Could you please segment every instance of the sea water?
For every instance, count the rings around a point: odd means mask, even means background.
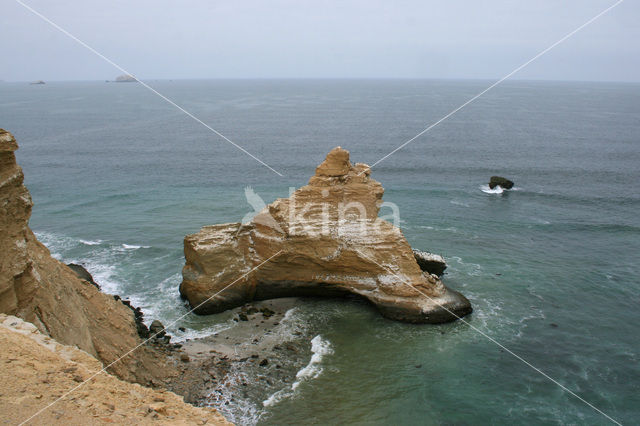
[[[291,380],[267,391],[229,397],[223,412],[239,424],[469,424],[473,423],[608,424],[607,418],[534,369],[538,369],[619,422],[633,424],[640,418],[640,278],[640,84],[511,81],[502,84],[374,167],[371,175],[386,188],[384,199],[399,205],[402,230],[413,247],[442,254],[450,264],[443,282],[470,298],[475,312],[463,322],[440,325],[410,325],[386,320],[367,304],[349,300],[304,300],[287,316],[298,325],[301,352],[291,355]],[[35,203],[30,226],[58,259],[83,263],[107,293],[117,293],[143,308],[147,320],[163,320],[178,342],[235,326],[229,314],[202,317],[190,314],[178,294],[183,262],[182,239],[204,225],[239,221],[253,210],[244,196],[248,185],[267,203],[288,195],[290,186],[303,186],[330,149],[339,145],[351,151],[351,161],[372,164],[492,83],[485,81],[301,80],[154,81],[149,84],[283,174],[282,178],[136,83],[53,82],[37,86],[19,83],[0,83],[0,126],[14,133],[21,149],[16,153]],[[488,191],[489,176],[497,174],[514,180],[516,191]]]

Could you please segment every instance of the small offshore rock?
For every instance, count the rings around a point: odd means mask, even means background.
[[[266,366],[268,365],[268,361],[266,358],[264,359],[261,361],[260,361],[259,365],[262,366]]]
[[[493,176],[490,178],[489,185],[490,189],[494,189],[497,185],[504,189],[512,189],[514,185],[514,182],[506,178],[499,176]]]

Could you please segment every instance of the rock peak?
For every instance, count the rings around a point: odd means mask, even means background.
[[[18,150],[18,145],[15,139],[11,133],[1,128],[0,129],[0,151],[7,152],[12,152]]]
[[[315,175],[318,176],[331,177],[346,176],[352,167],[349,158],[350,155],[348,151],[339,146],[332,149],[327,155],[325,159],[316,169]]]
[[[332,149],[321,164],[316,167],[315,175],[309,179],[309,185],[315,187],[328,187],[340,185],[357,184],[369,184],[380,188],[372,192],[378,193],[381,199],[383,191],[381,185],[377,182],[369,179],[370,172],[370,168],[367,164],[361,163],[351,164],[349,151],[339,146]]]

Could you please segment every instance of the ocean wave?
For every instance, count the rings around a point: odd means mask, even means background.
[[[251,382],[251,378],[237,365],[233,365],[225,376],[221,386],[208,397],[208,404],[214,407],[223,414],[225,418],[235,424],[244,425],[256,425],[264,413],[258,406],[252,403],[249,399],[241,397],[233,390],[242,389],[244,384]]]
[[[113,294],[118,294],[122,297],[130,300],[135,304],[140,301],[130,295],[122,293],[126,283],[119,276],[120,267],[131,262],[133,254],[138,248],[150,248],[150,246],[112,243],[99,239],[93,239],[76,238],[50,232],[34,231],[36,236],[49,250],[54,258],[65,263],[75,263],[83,265],[100,286],[103,292]]]
[[[489,194],[501,194],[505,191],[504,190],[501,186],[497,186],[493,189],[490,188],[489,185],[485,184],[486,185],[481,185],[480,188],[482,191],[483,192]]]
[[[450,265],[455,263],[458,267],[456,268],[452,267],[450,273],[456,270],[460,271],[468,275],[475,276],[481,276],[483,273],[483,269],[482,265],[474,263],[468,262],[463,261],[461,257],[457,256],[449,256],[448,258]]]
[[[143,248],[146,249],[151,248],[151,246],[138,245],[128,244],[122,244],[122,246],[124,249],[131,250],[135,250]]]
[[[471,206],[467,203],[462,202],[457,200],[450,200],[450,203],[454,205],[465,207],[469,207]]]
[[[319,334],[311,340],[312,346],[311,350],[313,354],[309,363],[304,368],[297,372],[296,377],[297,380],[292,384],[292,390],[297,389],[302,382],[316,378],[321,374],[323,370],[321,366],[321,363],[324,357],[333,353],[333,350],[329,341],[324,339]]]
[[[447,232],[458,233],[458,229],[455,227],[445,227],[447,228],[430,226],[423,225],[419,225],[418,228],[443,232]]]
[[[65,236],[47,232],[37,231],[33,231],[39,241],[47,247],[53,257],[59,260],[63,258],[64,253],[76,247],[80,244],[80,240]]]
[[[312,356],[308,364],[296,373],[296,381],[288,388],[283,389],[273,394],[263,401],[263,407],[271,407],[284,399],[294,395],[297,388],[304,382],[319,377],[323,370],[321,364],[324,357],[333,353],[333,350],[329,341],[318,335],[311,340],[311,348]]]

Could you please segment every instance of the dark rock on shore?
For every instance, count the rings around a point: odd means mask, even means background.
[[[94,286],[100,291],[100,286],[95,282],[92,276],[83,266],[74,263],[70,263],[66,265],[81,279],[88,282]]]
[[[494,189],[497,185],[504,189],[512,189],[514,185],[514,182],[510,180],[500,176],[492,176],[490,179],[489,185],[490,189]]]
[[[438,277],[442,276],[447,267],[446,261],[442,256],[435,254],[430,253],[415,249],[413,249],[413,253],[416,260],[421,270],[430,274],[434,274],[438,276]]]
[[[149,330],[150,334],[156,338],[160,338],[164,336],[165,336],[166,332],[164,327],[162,323],[158,320],[154,320],[151,324],[149,328]]]

